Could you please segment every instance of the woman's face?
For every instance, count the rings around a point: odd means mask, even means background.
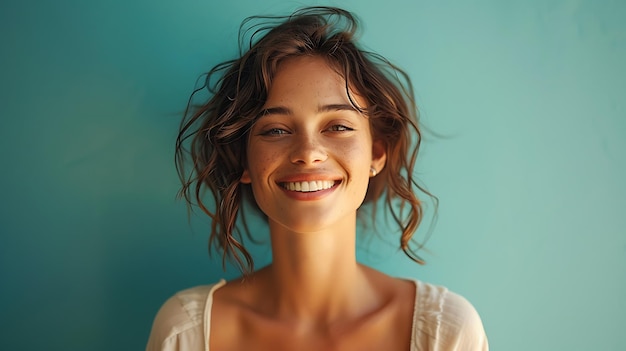
[[[369,181],[370,167],[375,167],[379,172],[384,165],[385,153],[382,143],[373,141],[368,119],[353,108],[347,95],[345,82],[323,59],[316,57],[298,57],[286,60],[279,67],[268,94],[263,113],[250,131],[247,150],[248,163],[241,179],[242,183],[250,183],[258,206],[267,215],[271,225],[280,225],[293,232],[314,232],[339,226],[343,224],[355,226],[356,211],[364,199]],[[355,92],[352,97],[359,107],[366,107],[365,102]]]

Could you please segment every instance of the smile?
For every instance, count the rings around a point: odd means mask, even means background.
[[[281,183],[281,186],[286,189],[291,191],[304,192],[314,192],[329,189],[335,186],[336,182],[331,180],[319,180],[315,181],[290,182]]]

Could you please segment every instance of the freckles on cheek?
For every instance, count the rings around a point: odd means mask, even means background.
[[[276,156],[272,154],[268,155],[254,156],[258,158],[253,162],[255,163],[254,172],[257,173],[253,176],[257,177],[259,182],[265,182],[269,181],[268,177],[270,176],[272,164]]]

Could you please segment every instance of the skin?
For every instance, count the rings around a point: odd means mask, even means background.
[[[411,282],[391,277],[357,263],[355,247],[356,233],[356,213],[365,196],[372,166],[380,172],[386,160],[384,144],[373,139],[368,119],[352,108],[345,89],[345,81],[320,57],[299,57],[286,60],[279,67],[264,107],[265,111],[251,130],[247,149],[249,162],[241,178],[242,183],[251,184],[257,204],[268,217],[273,255],[273,263],[244,279],[230,282],[215,292],[212,318],[210,350],[409,350],[415,292],[415,285]],[[287,190],[284,184],[324,180],[326,190],[309,192]],[[350,94],[359,106],[366,107],[366,102],[355,92]]]

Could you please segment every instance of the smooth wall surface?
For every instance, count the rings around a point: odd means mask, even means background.
[[[162,302],[177,290],[235,276],[235,271],[221,272],[219,259],[209,259],[206,252],[207,220],[197,216],[188,224],[184,203],[175,200],[178,184],[173,162],[173,143],[181,113],[197,77],[213,65],[236,54],[237,27],[244,17],[256,14],[285,14],[302,5],[322,4],[343,6],[359,15],[364,22],[363,43],[406,69],[413,78],[424,124],[435,133],[427,133],[418,172],[423,183],[440,198],[439,219],[424,253],[429,265],[416,266],[364,229],[358,257],[387,273],[443,284],[469,298],[481,314],[493,350],[624,350],[626,321],[626,185],[626,3],[619,1],[324,1],[127,1],[6,1],[0,5],[0,149],[3,155],[0,188],[0,350],[136,350],[144,348],[153,317]],[[267,246],[254,247],[259,266],[271,259]]]

